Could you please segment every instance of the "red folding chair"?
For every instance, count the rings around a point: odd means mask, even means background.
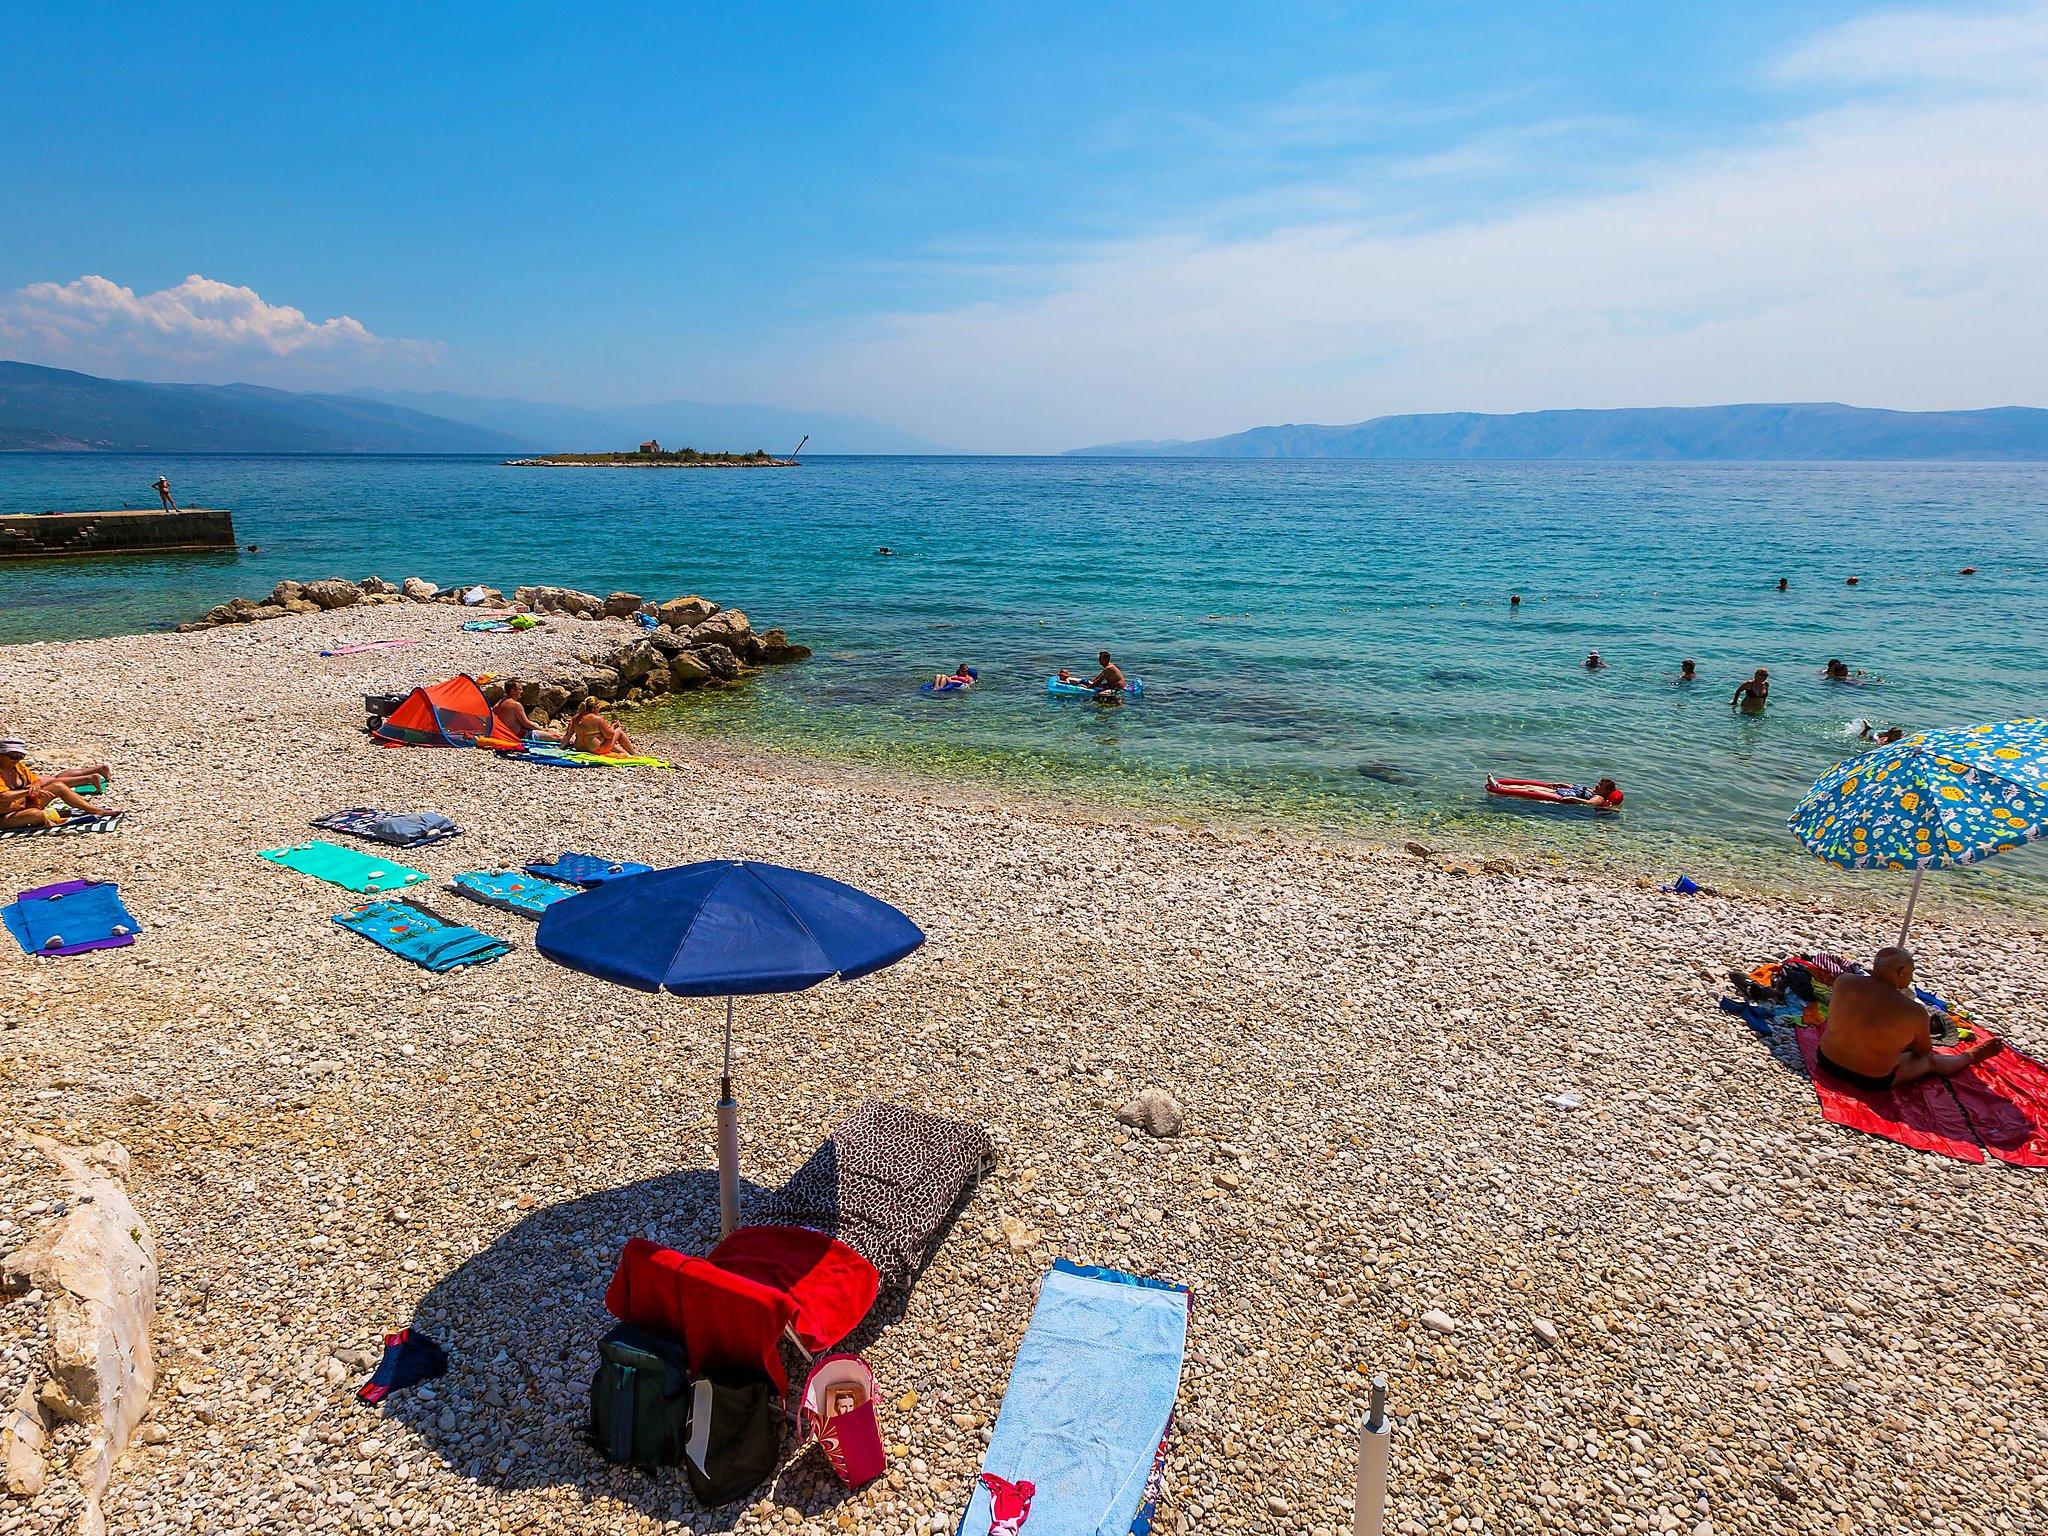
[[[809,1228],[771,1225],[738,1228],[713,1248],[708,1260],[717,1267],[788,1296],[796,1305],[788,1332],[808,1360],[839,1343],[862,1321],[874,1304],[880,1285],[877,1268],[849,1245]]]

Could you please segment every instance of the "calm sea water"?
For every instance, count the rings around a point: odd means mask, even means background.
[[[818,753],[1120,799],[1169,813],[1217,810],[1371,831],[1395,825],[1516,836],[1591,857],[1797,875],[1806,865],[1782,821],[1809,782],[1848,751],[1852,717],[1922,728],[2048,711],[2048,466],[1610,466],[962,459],[817,459],[795,469],[678,472],[516,469],[474,458],[0,456],[0,510],[144,504],[160,468],[188,503],[231,507],[251,555],[0,567],[0,641],[159,628],[284,577],[376,574],[712,595],[817,647],[812,663],[763,675],[743,693],[676,706],[686,724]],[[1567,819],[1486,800],[1486,772],[1581,781],[1611,773],[1628,791],[1623,819]],[[1149,685],[1143,701],[1111,708],[1044,695],[1050,670],[1087,667],[1102,646]],[[1993,866],[1991,887],[2048,890],[2048,859],[2032,848]],[[980,667],[984,685],[961,698],[922,698],[916,682],[963,660]],[[1775,679],[1769,712],[1753,719],[1727,708],[1733,684],[1761,664]],[[1823,683],[1818,669],[1835,655],[1884,679],[1861,689]],[[1684,656],[1698,660],[1699,684],[1672,681]],[[1593,647],[1611,664],[1595,675],[1579,665]]]

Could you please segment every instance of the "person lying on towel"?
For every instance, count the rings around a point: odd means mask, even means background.
[[[1823,1071],[1849,1084],[1874,1091],[1900,1087],[1927,1076],[1951,1077],[2004,1048],[2002,1041],[1991,1037],[1960,1053],[1934,1054],[1930,1012],[1913,996],[1914,959],[1909,950],[1894,946],[1878,950],[1869,973],[1854,968],[1841,974],[1833,985],[1828,1017],[1818,1044],[1818,1064]]]
[[[638,750],[622,729],[604,717],[595,698],[588,695],[581,700],[567,726],[563,738],[565,744],[576,750],[595,755],[622,757],[639,755]]]
[[[498,727],[498,734],[516,741],[537,739],[560,743],[564,733],[545,730],[532,722],[524,706],[525,686],[522,680],[514,678],[505,681],[502,699],[493,707],[492,716]]]
[[[104,766],[40,776],[26,762],[27,745],[18,739],[0,739],[0,829],[16,830],[49,824],[65,819],[66,811],[87,814],[112,814],[112,807],[90,801],[78,793],[78,786],[105,783],[110,775]]]

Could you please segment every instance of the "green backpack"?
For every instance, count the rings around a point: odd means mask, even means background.
[[[688,1439],[689,1371],[683,1345],[619,1323],[599,1342],[600,1362],[591,1384],[591,1437],[597,1449],[610,1460],[645,1468],[682,1464]]]

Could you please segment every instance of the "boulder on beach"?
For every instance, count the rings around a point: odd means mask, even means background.
[[[672,692],[696,686],[710,679],[713,675],[709,666],[695,654],[686,651],[671,655],[666,664]]]
[[[292,602],[304,600],[304,584],[294,580],[283,580],[274,585],[269,598],[269,602],[287,608]]]
[[[660,623],[671,630],[690,630],[719,612],[719,605],[695,594],[671,599],[656,605],[656,613]]]
[[[417,576],[407,576],[401,584],[400,589],[403,596],[413,601],[428,601],[434,598],[439,589],[435,584]]]
[[[736,654],[727,645],[715,644],[694,645],[690,654],[709,671],[711,675],[721,680],[731,680],[739,677],[741,665]]]
[[[771,665],[784,664],[805,659],[813,654],[811,648],[790,642],[785,629],[775,628],[759,634],[760,650],[760,662]]]
[[[358,585],[362,593],[368,595],[391,595],[399,593],[400,589],[381,577],[374,575],[364,577]]]
[[[325,610],[337,609],[353,605],[361,597],[361,590],[356,583],[340,577],[331,577],[304,584],[302,596]]]
[[[622,591],[615,591],[607,596],[602,603],[602,610],[605,616],[623,618],[630,617],[638,612],[643,605],[643,600],[639,595]]]
[[[1116,1119],[1125,1125],[1140,1129],[1154,1138],[1171,1138],[1181,1134],[1184,1124],[1184,1113],[1180,1104],[1170,1092],[1160,1087],[1147,1087],[1132,1097],[1116,1111]]]

